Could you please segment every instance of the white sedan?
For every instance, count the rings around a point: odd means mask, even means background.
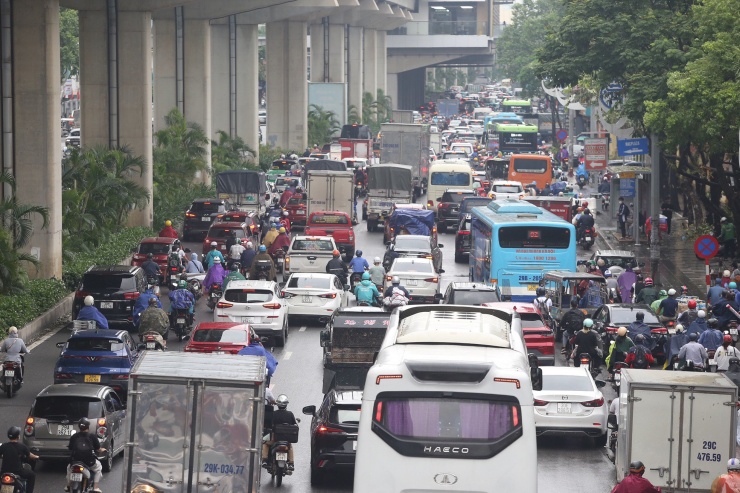
[[[347,294],[341,281],[334,274],[318,273],[292,273],[286,282],[281,294],[287,305],[289,315],[324,318],[328,319],[336,309],[347,305]]]
[[[533,391],[536,431],[537,435],[552,434],[580,434],[593,438],[595,447],[603,447],[608,440],[607,427],[608,406],[599,388],[605,385],[605,381],[594,381],[586,367],[549,367],[542,367],[542,390]]]
[[[288,336],[289,329],[287,304],[281,297],[280,289],[277,283],[272,281],[246,280],[235,280],[228,283],[226,291],[222,295],[215,308],[213,318],[214,322],[233,322],[248,323],[260,337],[270,337],[278,347],[284,346]]]
[[[495,180],[491,183],[491,187],[489,191],[488,197],[496,200],[509,198],[522,200],[525,195],[524,187],[519,181]]]
[[[392,285],[391,281],[394,276],[398,276],[400,281],[400,285],[406,289],[409,293],[411,298],[410,302],[434,303],[441,299],[440,290],[440,279],[439,274],[435,271],[432,259],[424,258],[404,257],[395,259],[387,273],[385,285],[386,289]],[[440,268],[439,273],[445,272]]]

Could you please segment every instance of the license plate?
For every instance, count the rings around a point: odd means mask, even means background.
[[[223,351],[213,351],[212,354],[225,354],[225,352]]]
[[[5,370],[5,377],[14,377],[15,375],[15,370]]]
[[[570,414],[571,412],[571,403],[557,403],[557,413],[562,414]]]
[[[241,323],[257,323],[261,320],[259,318],[253,317],[242,317],[241,321],[243,322]]]
[[[113,309],[113,302],[101,302],[100,304],[100,308],[103,309]]]
[[[530,291],[536,291],[536,289],[540,286],[536,284],[530,284],[528,285],[527,286],[527,290]]]
[[[407,280],[406,283],[409,286],[418,286],[418,282],[417,280],[409,279],[411,280]]]
[[[185,318],[177,318],[176,323],[179,324],[185,324]]]
[[[210,217],[205,217],[201,218],[201,221],[204,222],[210,222]]]
[[[72,426],[68,425],[59,425],[57,429],[57,435],[70,436],[74,434],[76,429]]]
[[[73,482],[81,482],[83,477],[83,474],[81,473],[71,473],[70,476],[70,480]]]
[[[716,360],[714,359],[709,359],[709,366],[715,366],[716,364]]]
[[[151,349],[155,349],[156,345],[156,343],[154,342],[147,342],[146,345],[146,349],[153,350]]]
[[[305,215],[305,211],[301,210],[295,212],[297,213],[295,214],[300,215]]]
[[[729,331],[731,335],[738,335],[738,329],[736,328],[730,328]]]
[[[353,442],[352,440],[352,445],[353,451],[356,451],[357,449],[357,442],[355,439]]]
[[[305,303],[311,303],[312,301],[312,296],[308,296],[304,295],[303,297],[302,295],[302,302]]]
[[[587,236],[586,238],[585,236],[585,241],[591,241],[592,239],[592,237]]]
[[[287,461],[288,457],[288,456],[287,452],[277,452],[276,455],[276,460],[279,461]]]
[[[14,493],[15,489],[15,486],[13,485],[3,485],[0,489],[0,493]]]
[[[85,375],[84,378],[84,382],[87,383],[99,383],[101,379],[99,375]]]
[[[211,293],[211,298],[217,299],[221,296],[220,295],[219,293]]]

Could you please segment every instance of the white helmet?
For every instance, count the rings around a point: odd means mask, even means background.
[[[281,409],[285,409],[289,403],[289,399],[288,398],[285,394],[282,394],[277,397],[276,402],[278,408]]]
[[[392,279],[392,284],[400,284],[400,278],[397,276],[393,276]]]
[[[251,241],[247,241],[246,246],[247,249],[252,249],[253,247],[253,243]]]
[[[380,257],[377,257],[377,255],[374,259],[374,263],[377,264],[379,264],[381,261]]]
[[[676,294],[676,290],[672,288],[668,290],[668,295],[671,296],[675,296]]]
[[[698,318],[705,318],[706,316],[706,312],[703,310],[698,310],[697,315]]]
[[[94,298],[91,296],[89,295],[84,298],[84,305],[87,306],[92,306],[94,303]]]

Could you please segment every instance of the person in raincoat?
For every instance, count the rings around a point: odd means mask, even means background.
[[[84,306],[78,311],[77,320],[91,320],[96,322],[98,328],[107,329],[109,328],[108,322],[106,318],[94,305],[94,298],[88,295],[84,299]]]
[[[213,260],[213,266],[209,268],[205,277],[203,285],[204,292],[207,294],[213,284],[217,284],[221,286],[225,277],[226,277],[227,273],[223,267],[221,257],[215,257]]]
[[[723,474],[719,476],[712,482],[711,489],[711,493],[729,493],[740,492],[740,459],[736,458],[731,458],[727,464],[727,474]]]
[[[634,341],[637,335],[641,334],[645,336],[645,346],[652,350],[655,346],[655,342],[652,336],[650,327],[644,322],[644,313],[640,311],[635,313],[635,321],[630,324],[628,328],[628,336]]]
[[[619,276],[617,280],[619,287],[621,298],[624,301],[631,299],[631,290],[633,285],[636,281],[636,275],[633,271],[631,265],[628,265],[623,273]]]
[[[619,327],[617,333],[616,339],[610,344],[609,353],[605,361],[609,373],[612,373],[614,369],[614,364],[620,361],[624,361],[631,347],[634,346],[634,342],[628,337],[627,332],[628,332],[626,327]]]

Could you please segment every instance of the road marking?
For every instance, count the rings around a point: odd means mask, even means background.
[[[292,352],[288,351],[289,352],[286,352],[283,358],[284,361],[290,359],[291,355],[292,357]]]
[[[50,332],[43,336],[27,347],[29,351],[34,349],[42,344],[55,335],[61,330],[66,327],[63,325],[58,328]]]
[[[299,330],[299,332],[304,332],[306,330],[307,326],[301,326]]]

